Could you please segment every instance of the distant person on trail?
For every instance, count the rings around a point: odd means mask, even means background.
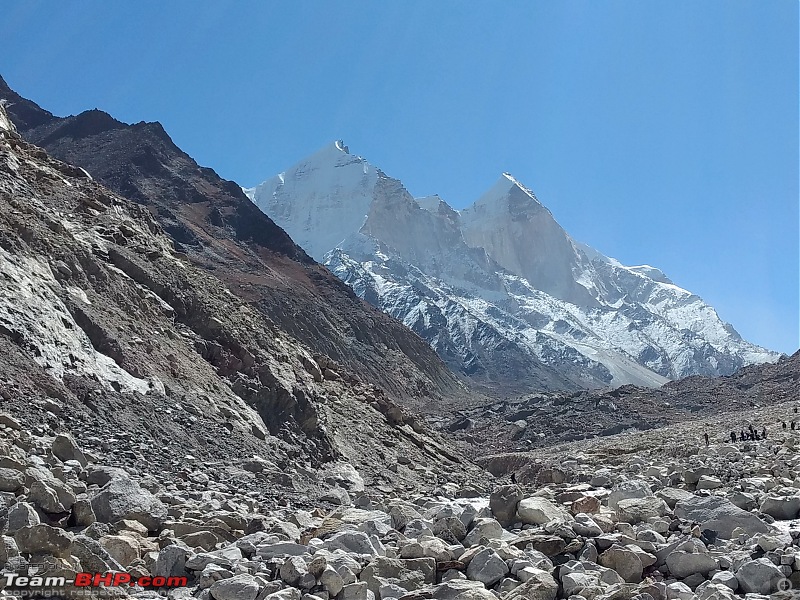
[[[746,435],[743,429],[742,431],[741,429],[740,434],[740,441],[745,441],[746,439]]]
[[[737,440],[736,432],[734,431],[733,430],[730,434],[731,440],[732,442],[736,442]]]
[[[707,432],[705,434],[704,432],[705,443],[708,448],[709,445],[709,436]]]
[[[794,413],[797,413],[798,412],[798,408],[796,407],[794,407],[793,410]]]
[[[767,436],[766,429],[764,426],[762,429],[761,435],[762,439],[767,439]]]

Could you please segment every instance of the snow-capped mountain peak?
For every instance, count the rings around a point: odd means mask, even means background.
[[[323,262],[362,297],[397,318],[425,338],[451,367],[481,381],[514,389],[580,388],[629,383],[659,385],[667,380],[693,374],[728,374],[744,364],[777,359],[778,355],[743,341],[701,298],[676,285],[658,269],[648,265],[628,266],[572,239],[530,189],[506,172],[469,207],[457,212],[437,195],[414,199],[400,181],[388,176],[361,157],[352,155],[340,140],[247,192],[251,199],[316,259]]]
[[[350,235],[359,231],[365,222],[373,199],[372,193],[381,173],[361,157],[351,154],[342,141],[335,141],[285,171],[253,188],[245,189],[245,193],[268,215],[275,214],[284,229],[291,230],[293,239],[314,258],[321,263],[326,252],[337,246]]]
[[[539,201],[531,190],[521,183],[509,173],[505,172],[498,179],[495,184],[474,202],[466,211],[472,211],[492,214],[500,212],[515,211],[519,212],[528,209],[540,209],[547,210]]]

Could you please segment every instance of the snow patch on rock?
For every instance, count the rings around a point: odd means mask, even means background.
[[[126,391],[136,391],[146,395],[150,388],[148,381],[133,376],[120,367],[109,357],[95,350],[88,337],[75,321],[64,303],[54,291],[59,285],[46,262],[38,258],[15,256],[0,248],[0,329],[28,352],[36,362],[55,378],[61,380],[67,372],[95,378],[100,383]]]

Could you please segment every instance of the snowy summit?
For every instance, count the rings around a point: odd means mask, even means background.
[[[571,238],[531,190],[507,172],[469,207],[458,212],[437,196],[414,199],[402,185],[337,141],[278,175],[245,192],[257,206],[288,232],[310,255],[327,266],[363,298],[402,321],[429,342],[450,367],[477,380],[512,389],[572,389],[633,383],[652,386],[693,374],[725,375],[747,364],[777,360],[779,355],[747,342],[702,299],[670,281],[659,269],[648,265],[626,266]]]

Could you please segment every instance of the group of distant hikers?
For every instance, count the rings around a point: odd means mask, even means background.
[[[766,427],[762,428],[761,432],[754,428],[752,424],[749,424],[747,430],[741,429],[737,437],[737,431],[730,431],[730,438],[731,442],[755,441],[766,440],[767,438],[767,432]],[[791,430],[800,430],[800,425],[795,420],[791,420]],[[704,436],[706,446],[709,446],[710,441],[709,434],[706,432]],[[782,428],[785,430],[789,428],[786,422],[782,420]],[[794,407],[793,412],[798,414],[798,408]]]

